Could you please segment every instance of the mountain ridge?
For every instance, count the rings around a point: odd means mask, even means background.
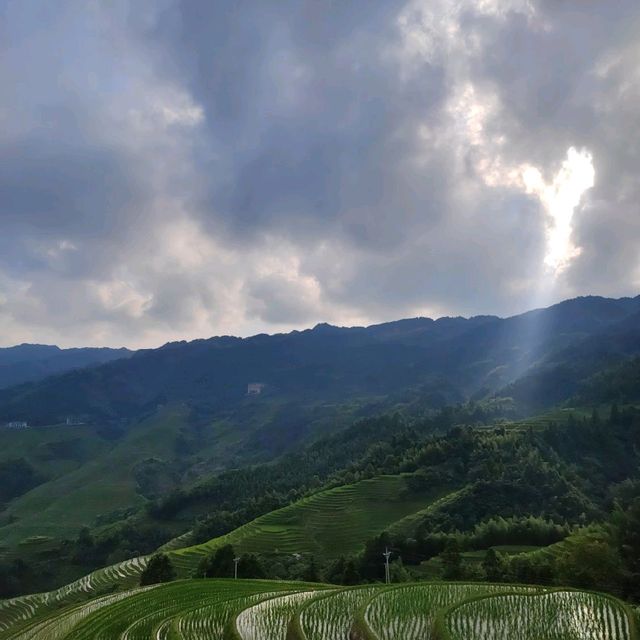
[[[114,360],[130,356],[133,352],[127,348],[91,347],[83,347],[61,348],[56,345],[29,343],[22,343],[8,347],[0,347],[0,389],[29,382],[36,382],[49,376],[85,367],[103,364]]]
[[[412,318],[363,327],[334,327],[323,323],[311,329],[271,335],[259,334],[245,338],[226,336],[168,343],[157,349],[145,349],[90,369],[76,370],[0,391],[0,420],[24,419],[37,424],[55,423],[70,414],[103,420],[130,420],[148,414],[155,406],[178,402],[209,414],[232,407],[245,398],[248,383],[264,382],[269,393],[296,400],[341,401],[356,396],[375,398],[402,390],[442,385],[456,388],[462,397],[499,394],[535,370],[541,362],[550,362],[565,350],[600,349],[610,354],[610,364],[640,351],[640,334],[634,334],[635,318],[640,312],[640,297],[615,299],[585,296],[507,318],[486,315],[467,318]],[[610,348],[619,339],[625,343],[625,353]],[[584,378],[597,372],[585,365],[580,371]],[[561,399],[568,399],[580,380],[576,381]],[[532,398],[531,403],[544,406],[544,399]]]

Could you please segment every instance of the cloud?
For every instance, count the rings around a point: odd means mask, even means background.
[[[15,0],[3,3],[0,45],[0,83],[11,90],[0,93],[0,326],[5,344],[28,340],[76,344],[123,344],[148,347],[168,340],[217,334],[283,330],[324,320],[342,324],[371,322],[416,314],[513,313],[531,306],[544,286],[552,299],[585,293],[632,294],[638,285],[640,224],[637,214],[640,84],[638,70],[640,10],[635,2],[601,3],[535,0],[418,0],[323,3],[295,1],[218,3],[201,0],[120,0],[111,4],[44,2],[36,12],[30,4]],[[549,196],[563,194],[559,180],[571,177],[575,159],[590,158],[595,175],[592,189],[586,176],[558,215]],[[545,266],[545,259],[559,268],[554,279]]]

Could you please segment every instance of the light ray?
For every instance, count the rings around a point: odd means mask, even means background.
[[[575,245],[572,236],[575,212],[585,192],[594,186],[595,174],[592,155],[586,150],[577,150],[572,146],[568,150],[566,159],[551,183],[547,184],[539,170],[534,167],[527,167],[522,176],[527,192],[537,194],[545,208],[547,216],[546,225],[546,251],[544,263],[548,270],[555,276],[561,273],[581,252],[581,248]]]

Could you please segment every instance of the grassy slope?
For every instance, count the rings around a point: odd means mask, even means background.
[[[56,537],[74,536],[83,525],[94,525],[96,516],[131,506],[141,505],[145,500],[136,492],[136,483],[132,471],[133,467],[138,461],[154,456],[165,458],[171,454],[174,439],[178,429],[184,421],[183,412],[174,409],[141,423],[124,438],[115,443],[107,451],[103,450],[83,464],[33,489],[13,502],[7,511],[7,515],[15,521],[0,528],[0,538],[5,545],[13,545],[30,536],[41,535]]]
[[[12,457],[25,457],[50,480],[38,486],[12,502],[0,521],[0,542],[6,546],[14,546],[30,536],[41,535],[60,538],[74,536],[82,526],[95,526],[97,516],[110,514],[119,510],[142,506],[146,501],[137,491],[133,469],[136,463],[152,457],[167,461],[175,460],[174,444],[176,437],[187,420],[185,408],[167,409],[132,427],[124,437],[114,442],[108,442],[98,436],[91,427],[55,427],[0,433],[0,446],[11,447]],[[207,426],[197,452],[200,458],[206,458],[208,467],[220,468],[230,452],[236,450],[245,435],[230,421],[222,419]],[[84,455],[83,461],[73,460],[43,464],[39,456],[33,454],[34,450],[47,450],[47,444],[68,445],[71,440],[80,440]]]
[[[68,426],[62,425],[18,431],[0,430],[0,460],[24,456],[48,480],[15,500],[0,515],[0,550],[14,547],[31,536],[74,537],[82,526],[96,526],[97,516],[110,514],[144,504],[145,500],[137,490],[133,469],[136,464],[149,458],[157,458],[166,462],[177,462],[181,470],[190,469],[189,478],[235,466],[274,458],[288,448],[311,441],[319,433],[325,434],[349,424],[361,405],[355,401],[347,405],[318,405],[297,407],[297,418],[292,425],[286,422],[286,416],[292,411],[290,402],[280,399],[248,398],[238,406],[213,418],[210,423],[197,430],[188,426],[187,409],[181,406],[162,409],[146,420],[129,426],[126,434],[118,440],[108,441],[98,435],[96,427],[90,425]],[[175,453],[176,438],[183,430],[192,441],[192,452]]]
[[[551,423],[559,424],[565,424],[571,414],[577,421],[591,416],[592,409],[585,407],[562,407],[553,409],[529,418],[505,425],[505,426],[514,427],[540,429],[548,427]],[[602,407],[603,412],[602,415],[606,414],[610,407]]]
[[[31,428],[24,430],[13,430],[0,428],[0,460],[15,458],[26,458],[45,479],[55,479],[78,468],[85,460],[98,456],[109,449],[109,443],[99,436],[93,426],[85,425],[58,425],[50,427]]]
[[[455,490],[448,490],[433,496],[434,499],[422,509],[412,512],[391,525],[388,530],[391,535],[397,537],[403,536],[408,537],[415,535],[416,529],[419,525],[431,511],[440,508],[454,500],[468,490],[466,487]]]
[[[542,558],[550,556],[557,559],[568,553],[570,553],[575,546],[587,540],[596,541],[602,539],[602,533],[588,528],[575,531],[563,540],[548,546],[540,548],[531,552]]]
[[[414,493],[409,490],[405,475],[382,476],[323,491],[261,517],[241,527],[226,535],[203,544],[185,548],[173,552],[172,559],[183,575],[187,575],[194,570],[202,557],[216,548],[225,544],[232,544],[239,552],[280,553],[308,553],[323,558],[330,558],[361,551],[365,541],[412,514],[425,508],[437,498],[436,494]]]

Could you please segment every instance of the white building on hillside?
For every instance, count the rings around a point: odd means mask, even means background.
[[[249,383],[247,387],[247,395],[260,395],[264,389],[265,385],[264,383]]]
[[[29,426],[27,422],[25,421],[11,421],[6,424],[6,428],[13,429],[25,429]]]

